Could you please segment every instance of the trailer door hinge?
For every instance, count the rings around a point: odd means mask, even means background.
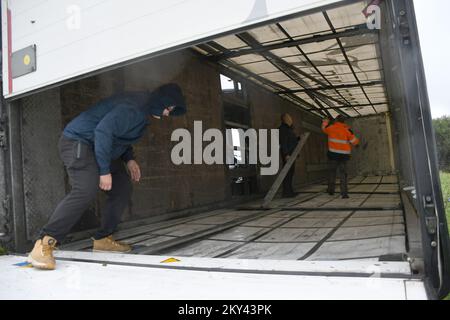
[[[411,43],[410,27],[409,24],[407,14],[405,10],[401,10],[398,15],[398,20],[399,30],[402,42],[405,46],[409,46]]]
[[[428,195],[429,196],[423,196],[423,204],[425,209],[430,208],[435,208],[434,201],[433,202],[433,197]]]
[[[5,195],[7,196],[3,199],[2,204],[3,207],[6,212],[9,213],[10,211],[11,203],[11,199],[10,195]]]
[[[435,235],[437,232],[437,220],[438,222],[436,215],[425,216],[425,221],[428,233],[431,235]],[[433,197],[429,195],[425,196],[423,196],[423,206],[426,212],[427,210],[428,209],[434,209],[435,207],[434,200],[433,202]]]
[[[426,225],[428,233],[431,235],[435,235],[437,232],[437,217],[433,216],[429,217],[426,217],[425,220]]]
[[[0,131],[0,148],[6,151],[7,149],[8,151],[8,145],[5,131]]]

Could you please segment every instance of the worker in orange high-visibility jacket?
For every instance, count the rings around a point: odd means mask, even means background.
[[[330,163],[329,180],[327,192],[331,195],[334,195],[335,189],[335,183],[337,171],[341,172],[340,173],[341,195],[343,199],[349,198],[348,194],[347,179],[347,162],[351,156],[352,146],[358,146],[360,141],[354,134],[348,125],[345,124],[345,117],[340,115],[335,120],[331,122],[327,119],[323,121],[322,128],[323,132],[328,135],[328,158]]]

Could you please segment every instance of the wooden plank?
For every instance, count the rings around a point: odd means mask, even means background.
[[[223,201],[196,207],[193,207],[177,211],[163,213],[148,218],[126,221],[119,224],[117,231],[122,231],[129,230],[151,224],[165,222],[172,219],[189,218],[196,214],[210,214],[220,209],[225,210],[247,202],[253,199],[260,199],[260,195],[253,195],[251,196],[247,196],[246,199],[238,199]],[[69,234],[66,238],[65,245],[72,244],[78,241],[82,241],[91,236],[98,228],[94,228],[92,229],[86,230]]]
[[[257,203],[252,203],[248,205],[236,207],[236,209],[243,211],[247,211],[252,210],[250,211],[263,209],[265,210],[274,209],[282,207],[285,207],[287,202],[293,200],[297,201],[294,203],[299,203],[310,200],[311,199],[319,195],[319,193],[315,192],[314,193],[302,194],[292,199],[277,199],[273,201],[272,200],[271,207],[266,208],[262,208],[261,202]]]
[[[198,219],[212,216],[219,215],[229,212],[233,212],[236,210],[230,209],[221,209],[210,212],[201,213],[194,216],[187,217],[175,219],[149,224],[144,224],[138,227],[127,229],[121,230],[115,233],[114,236],[116,240],[123,240],[132,237],[149,233],[153,231],[165,228],[176,225],[194,221]],[[92,240],[89,238],[81,240],[62,245],[60,249],[67,250],[80,250],[92,247]]]
[[[183,236],[157,244],[151,247],[141,248],[134,249],[132,253],[139,254],[154,254],[162,250],[177,246],[182,244],[188,242],[201,239],[220,232],[230,229],[234,227],[245,223],[251,221],[267,216],[276,212],[280,211],[280,209],[277,208],[266,211],[256,211],[256,212],[239,219],[206,229],[206,230]],[[299,200],[294,200],[287,204],[287,206],[296,204]]]
[[[297,157],[304,146],[310,134],[309,131],[301,136],[301,138],[294,151],[285,165],[277,177],[271,188],[264,199],[262,207],[265,208],[268,206],[275,196],[288,172],[294,163]]]
[[[153,245],[153,246],[137,248],[131,252],[137,254],[154,254],[162,250],[164,250],[192,241],[201,239],[211,235],[234,227],[241,224],[273,213],[272,211],[266,211],[268,212],[252,214],[251,216],[217,226],[213,226],[203,231],[196,232],[191,234],[179,237]]]

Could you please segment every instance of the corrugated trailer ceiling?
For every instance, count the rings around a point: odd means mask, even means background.
[[[196,50],[216,62],[282,97],[291,101],[306,110],[322,117],[336,116],[340,114],[350,117],[359,117],[388,112],[388,103],[385,89],[383,68],[380,54],[378,30],[372,30],[367,27],[367,19],[362,11],[368,6],[368,1],[363,1],[275,23],[213,40],[195,47]]]

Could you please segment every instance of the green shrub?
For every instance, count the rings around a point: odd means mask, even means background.
[[[441,184],[444,201],[446,212],[447,217],[447,221],[450,228],[450,205],[449,201],[450,197],[450,173],[447,173],[441,172],[440,178],[441,180]]]
[[[445,172],[450,172],[450,116],[445,116],[440,118],[433,120],[433,125],[435,132],[437,148],[438,154],[439,164],[442,170],[447,171]]]
[[[441,180],[441,184],[442,190],[445,206],[446,214],[447,218],[447,222],[449,226],[449,231],[450,229],[450,203],[448,202],[450,198],[450,173],[447,173],[441,172],[440,178]],[[450,296],[444,299],[446,300],[450,300]]]

